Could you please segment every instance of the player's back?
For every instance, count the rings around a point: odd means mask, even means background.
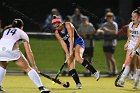
[[[3,32],[3,33],[2,37],[0,41],[0,51],[12,50],[14,45],[18,40],[23,39],[22,37],[26,36],[24,35],[25,33],[25,32],[18,28],[9,28],[7,29]],[[29,38],[28,37],[28,36],[25,37]]]

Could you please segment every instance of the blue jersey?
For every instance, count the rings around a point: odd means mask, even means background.
[[[63,23],[64,28],[64,32],[58,30],[59,35],[62,37],[68,48],[70,47],[69,37],[70,39],[70,37],[67,30],[65,23]],[[74,27],[74,48],[78,43],[83,49],[84,47],[84,42],[81,36],[78,34],[76,29]]]

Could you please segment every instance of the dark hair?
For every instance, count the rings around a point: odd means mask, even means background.
[[[138,9],[140,8],[136,9],[132,12],[135,13],[139,14],[137,15],[140,16],[140,9]]]
[[[24,24],[22,20],[20,19],[14,19],[12,23],[12,27],[22,28],[20,27],[24,26]]]
[[[67,16],[64,18],[65,22],[70,22],[71,21],[71,17],[69,16]]]
[[[60,17],[56,15],[54,15],[53,14],[52,19],[58,19],[56,18],[60,19]]]

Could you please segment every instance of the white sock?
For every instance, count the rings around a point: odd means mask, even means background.
[[[0,68],[0,87],[2,84],[2,82],[4,78],[6,73],[6,69],[5,69],[1,67]]]
[[[43,86],[43,85],[38,74],[37,73],[34,69],[31,69],[28,73],[28,75],[30,78],[34,83],[37,87],[39,87]]]
[[[128,66],[126,66],[121,76],[120,80],[124,81],[124,80],[128,74],[130,70],[130,67]]]
[[[140,77],[140,69],[136,69],[136,73],[135,82],[138,82]]]

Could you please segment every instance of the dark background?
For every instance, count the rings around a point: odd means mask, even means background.
[[[15,18],[22,18],[25,23],[25,29],[27,30],[31,30],[35,31],[39,29],[38,23],[40,25],[42,25],[46,17],[50,12],[52,8],[57,8],[63,17],[67,16],[68,15],[72,15],[76,6],[77,5],[78,5],[84,9],[88,10],[90,13],[95,14],[98,18],[102,18],[100,17],[104,16],[104,9],[107,8],[111,8],[115,15],[118,16],[124,20],[124,24],[130,19],[132,10],[133,10],[139,6],[140,6],[140,0],[0,0],[0,18],[2,21],[2,27],[11,23],[11,21]],[[13,7],[17,10],[28,16],[28,17],[33,19],[38,24],[31,23],[28,19],[24,18],[5,7],[2,6],[3,2],[5,2],[9,4],[9,5]],[[91,15],[87,13],[82,11],[83,14],[89,16],[91,22],[95,24],[95,25],[100,21]]]

